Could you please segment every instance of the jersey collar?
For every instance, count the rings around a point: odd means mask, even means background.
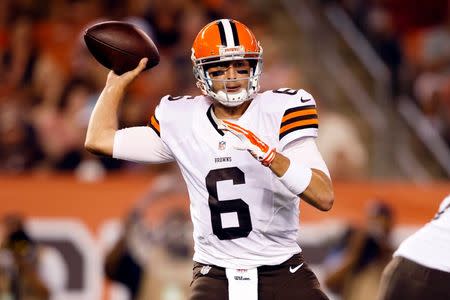
[[[213,104],[211,104],[207,111],[206,116],[207,114],[208,119],[216,131],[222,136],[226,135],[225,134],[222,130],[218,128],[218,125],[216,121],[215,120],[216,117],[212,115],[214,114],[213,109]]]

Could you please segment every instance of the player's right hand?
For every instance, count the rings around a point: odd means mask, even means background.
[[[226,120],[219,120],[219,129],[225,130],[230,132],[236,136],[240,140],[240,144],[235,144],[234,147],[239,150],[246,150],[256,159],[264,166],[269,167],[275,157],[276,152],[275,148],[271,147],[263,141],[252,132],[234,123],[230,122]]]
[[[107,79],[106,85],[109,86],[119,86],[124,88],[130,84],[145,68],[148,61],[148,59],[146,58],[142,58],[136,68],[121,75],[118,75],[111,70],[108,74]]]

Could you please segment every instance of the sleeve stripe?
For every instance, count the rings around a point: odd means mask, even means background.
[[[282,132],[282,133],[280,132],[279,138],[280,140],[285,136],[288,134],[297,130],[305,129],[310,128],[318,128],[318,123],[314,124],[312,124],[304,125],[296,127],[291,128]]]
[[[318,119],[318,118],[317,114],[307,114],[309,115],[304,115],[295,117],[288,119],[285,121],[281,123],[280,130],[282,130],[285,126],[298,121],[313,119]]]
[[[282,121],[280,126],[279,137],[280,140],[285,136],[290,133],[299,130],[309,128],[318,128],[318,123],[319,125],[317,110],[315,105],[308,105],[304,106],[294,107],[286,110],[283,116]]]
[[[284,126],[280,128],[280,134],[282,134],[286,131],[293,128],[301,126],[310,125],[318,125],[318,120],[317,118],[315,119],[310,119],[298,121]]]
[[[150,120],[149,124],[148,124],[155,132],[159,137],[160,135],[160,127],[159,122],[154,115],[153,115]]]
[[[299,106],[287,109],[284,114],[284,116],[285,116],[293,112],[305,110],[310,109],[316,109],[316,106],[313,104],[314,105]]]
[[[292,118],[295,118],[300,116],[313,115],[317,115],[317,110],[314,108],[310,108],[306,109],[302,108],[295,108],[295,110],[290,109],[286,111],[282,119],[282,123]]]

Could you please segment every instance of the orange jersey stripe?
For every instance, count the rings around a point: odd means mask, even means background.
[[[303,120],[291,123],[280,128],[280,134],[290,129],[301,126],[310,125],[314,125],[314,124],[318,125],[318,120],[317,118],[315,119],[311,119]]]
[[[313,114],[317,114],[317,111],[314,107],[313,109],[309,109],[298,111],[293,112],[286,115],[282,118],[282,123],[290,119],[295,117],[309,115]]]
[[[152,116],[151,119],[151,123],[154,128],[158,131],[159,134],[160,132],[160,127],[154,116]]]

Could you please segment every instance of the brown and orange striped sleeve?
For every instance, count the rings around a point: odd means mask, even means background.
[[[318,117],[317,110],[315,105],[310,105],[306,106],[302,106],[291,108],[286,110],[283,116],[280,127],[279,136],[279,140],[280,140],[287,135],[294,132],[309,128],[318,128]]]
[[[148,123],[148,126],[152,128],[159,137],[160,137],[160,128],[159,121],[156,117],[155,115],[152,115]]]

